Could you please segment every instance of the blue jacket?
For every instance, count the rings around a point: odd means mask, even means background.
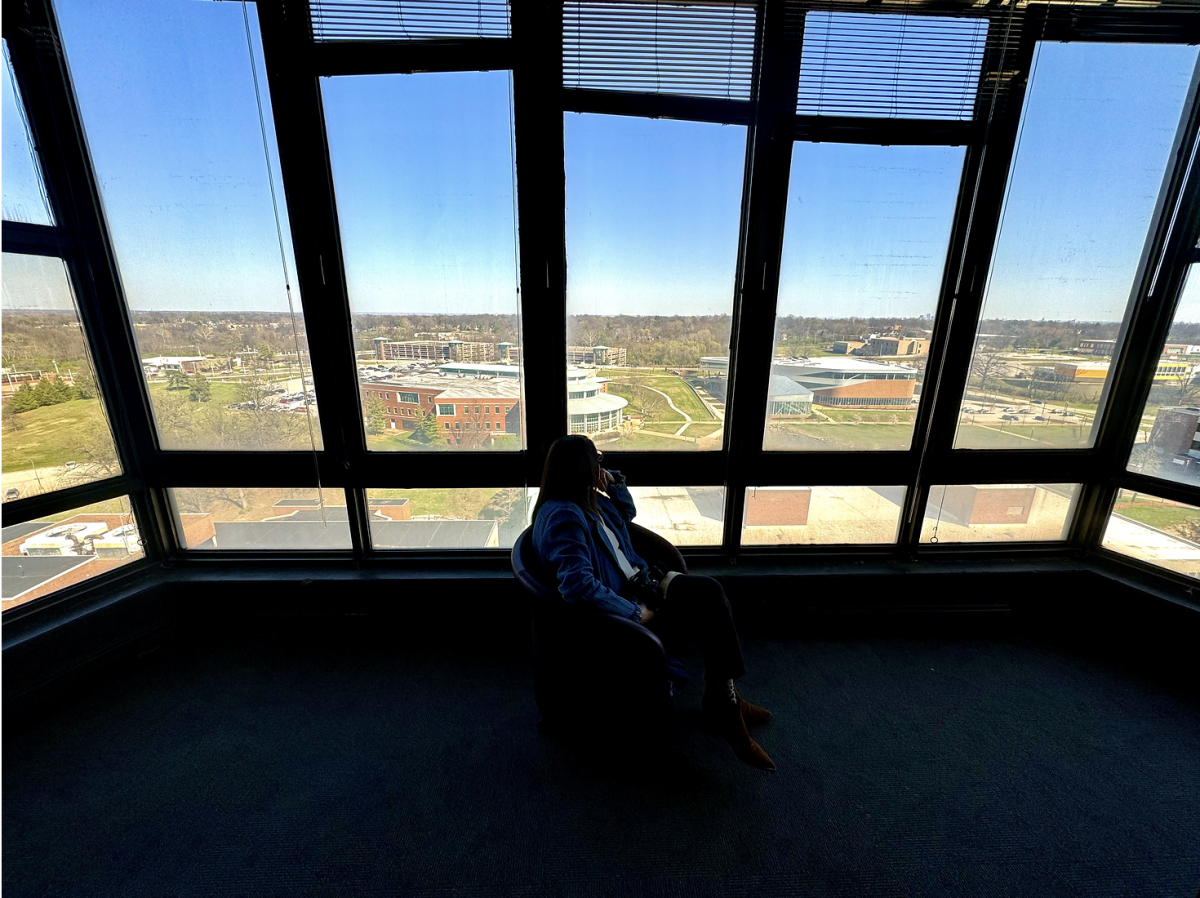
[[[626,582],[598,520],[573,501],[548,500],[540,509],[534,523],[533,542],[536,553],[549,569],[556,572],[560,593],[567,602],[591,605],[601,611],[640,621],[640,607],[622,595]],[[620,472],[610,471],[616,482],[608,488],[609,497],[598,494],[599,507],[609,528],[617,537],[620,548],[631,565],[645,569],[649,565],[634,552],[626,524],[634,518],[636,509]]]

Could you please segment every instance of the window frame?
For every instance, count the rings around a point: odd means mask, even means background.
[[[322,451],[257,453],[164,451],[159,447],[99,192],[60,41],[33,38],[59,34],[50,0],[34,0],[5,16],[3,26],[36,144],[57,149],[42,165],[56,226],[4,222],[4,251],[64,257],[125,475],[5,505],[6,524],[128,493],[145,540],[146,558],[129,569],[166,561],[211,566],[236,556],[216,550],[199,559],[179,547],[166,490],[177,487],[312,487],[346,491],[353,549],[303,557],[307,560],[381,567],[454,557],[456,553],[376,550],[370,544],[366,490],[426,485],[440,487],[525,487],[538,484],[546,448],[567,430],[567,384],[560,374],[566,353],[566,272],[563,114],[569,111],[683,119],[748,126],[733,323],[726,445],[718,453],[614,452],[605,460],[641,486],[723,486],[726,498],[722,546],[684,551],[690,557],[751,558],[1012,556],[1010,545],[920,545],[919,536],[929,484],[1081,482],[1073,525],[1065,543],[1020,545],[1015,553],[1113,555],[1098,546],[1118,488],[1138,489],[1200,506],[1200,489],[1156,480],[1124,470],[1158,355],[1144,351],[1165,339],[1188,265],[1200,260],[1200,169],[1178,153],[1150,242],[1124,349],[1115,362],[1110,396],[1092,450],[951,450],[982,297],[982,277],[991,255],[1033,51],[1038,40],[1182,42],[1200,41],[1200,13],[1172,9],[1074,8],[1046,5],[951,12],[985,17],[1016,40],[988,37],[972,122],[796,115],[804,10],[836,7],[839,0],[761,1],[756,8],[756,56],[751,100],[724,100],[563,87],[562,4],[511,4],[511,37],[413,41],[315,41],[305,0],[257,0],[283,180],[324,439]],[[495,70],[512,71],[523,342],[542,350],[525,354],[524,451],[463,456],[441,451],[388,454],[366,452],[352,329],[318,79],[334,75]],[[904,452],[767,453],[761,447],[774,331],[786,197],[793,142],[964,144],[966,157],[928,359],[912,447]],[[742,546],[740,532],[747,486],[870,485],[881,477],[907,488],[898,541],[882,546]],[[1200,132],[1200,107],[1194,90],[1179,131],[1190,148]],[[905,13],[910,5],[887,1],[867,7],[847,2],[847,12]],[[295,553],[238,553],[238,560],[295,558]],[[457,556],[505,558],[508,550],[478,550]]]

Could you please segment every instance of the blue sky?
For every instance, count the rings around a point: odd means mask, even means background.
[[[51,220],[29,145],[29,137],[19,111],[5,42],[5,69],[2,79],[2,116],[3,126],[2,169],[0,179],[3,185],[3,218],[38,224],[50,224]]]
[[[514,239],[513,174],[507,71],[324,78],[321,86],[351,303],[354,312],[475,313],[517,314],[518,305]]]
[[[286,303],[240,4],[153,0],[61,0],[56,5],[129,297],[135,309],[284,311]],[[324,79],[322,85],[352,302],[356,312],[516,312],[508,74],[494,72]],[[1047,44],[1039,51],[985,312],[990,317],[1120,319],[1198,50],[1188,47]],[[565,116],[569,305],[573,313],[702,314],[729,312],[732,301],[746,134],[741,127],[570,113]],[[962,149],[796,145],[789,193],[781,314],[919,315],[933,310],[959,178]],[[5,201],[22,176],[12,173],[14,115],[5,96]]]

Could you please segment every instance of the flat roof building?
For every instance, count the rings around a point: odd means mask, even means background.
[[[907,408],[914,400],[918,369],[905,365],[852,358],[828,358],[777,360],[772,366],[772,374],[786,378],[812,391],[814,404],[833,407],[862,408],[882,407],[893,408]]]

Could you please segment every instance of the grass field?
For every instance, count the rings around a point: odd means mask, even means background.
[[[1132,519],[1163,531],[1170,532],[1180,524],[1200,519],[1200,511],[1184,507],[1168,505],[1155,501],[1142,500],[1133,503],[1120,502],[1114,507],[1114,511],[1124,517]]]
[[[647,423],[644,427],[645,431],[674,434],[685,422],[681,419],[672,421]],[[691,434],[692,429],[690,426],[685,433]]]
[[[627,451],[657,450],[676,451],[693,451],[697,449],[696,443],[680,439],[666,439],[644,431],[640,431],[622,437],[617,440],[602,440],[597,442],[602,450]]]
[[[655,369],[636,369],[640,378],[640,390],[629,383],[631,369],[625,369],[621,374],[614,370],[611,374],[612,381],[609,385],[609,391],[630,401],[633,410],[639,411],[644,405],[657,421],[684,420],[680,412],[690,417],[695,421],[710,421],[715,419],[693,389],[682,379]],[[659,393],[666,394],[680,411],[676,413]]]
[[[982,449],[1023,449],[1045,447],[1072,448],[1086,446],[1091,422],[1068,425],[1027,425],[1009,426],[964,424],[960,426],[955,445],[961,448]]]
[[[36,468],[60,466],[69,461],[79,461],[80,447],[95,445],[99,439],[115,454],[109,430],[102,406],[98,399],[72,401],[35,409],[19,414],[20,429],[5,428],[3,435],[2,470],[6,472]]]
[[[701,438],[710,436],[722,428],[724,424],[718,423],[710,423],[706,424],[691,424],[684,433],[685,436],[689,436],[695,438]]]
[[[790,423],[774,426],[767,432],[766,449],[773,451],[823,451],[837,450],[904,451],[910,447],[913,429],[911,425],[873,424],[856,425],[852,424],[809,424]]]
[[[459,488],[455,489],[398,489],[368,490],[368,499],[409,498],[412,516],[436,515],[448,518],[467,520],[478,520],[482,511],[500,490],[496,488]]]
[[[368,450],[381,452],[396,451],[414,452],[465,451],[458,447],[453,447],[440,440],[432,443],[423,443],[412,438],[412,431],[388,431],[378,434],[367,434],[366,439]],[[489,447],[478,447],[467,451],[519,451],[521,447],[519,437],[514,434],[506,434],[496,438],[493,445]]]

